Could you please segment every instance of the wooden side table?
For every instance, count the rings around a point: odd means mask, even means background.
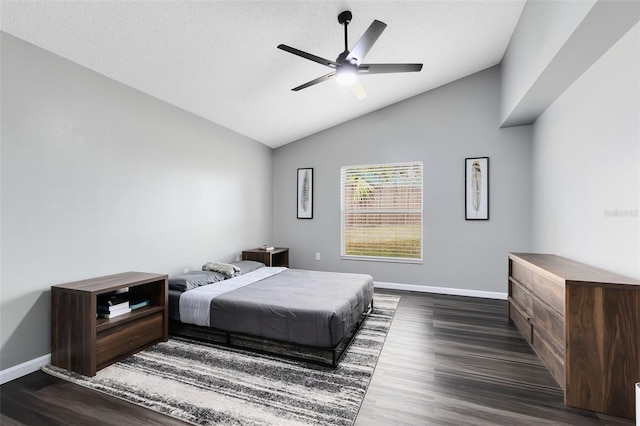
[[[268,266],[280,266],[289,267],[289,248],[276,247],[272,250],[262,250],[258,248],[245,250],[242,253],[242,260],[251,260],[261,262]]]
[[[139,272],[127,272],[118,274],[58,285],[51,287],[51,364],[89,376],[94,376],[98,370],[154,344],[168,339],[168,275]],[[127,287],[130,295],[149,299],[149,305],[111,319],[97,318],[97,296],[110,293]]]

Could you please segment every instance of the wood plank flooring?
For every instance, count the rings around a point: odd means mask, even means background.
[[[356,426],[373,425],[583,425],[633,425],[634,421],[566,407],[563,403],[561,390],[514,327],[508,326],[505,301],[404,292],[384,291],[389,294],[398,294],[402,297],[378,364],[356,422]],[[0,425],[184,425],[180,421],[82,387],[51,377],[39,371],[0,386]]]

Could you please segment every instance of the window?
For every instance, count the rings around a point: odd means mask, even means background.
[[[347,166],[341,168],[341,221],[342,257],[347,259],[380,260],[404,262],[422,262],[422,204],[423,166],[422,162],[405,163]]]

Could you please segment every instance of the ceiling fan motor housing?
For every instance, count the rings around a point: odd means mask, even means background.
[[[341,25],[346,23],[348,24],[352,19],[352,13],[349,11],[342,11],[338,16],[338,21]]]

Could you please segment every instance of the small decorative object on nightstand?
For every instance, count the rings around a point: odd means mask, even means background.
[[[289,267],[289,248],[276,247],[271,250],[267,250],[260,248],[250,249],[242,251],[242,260],[251,260],[261,262],[268,266],[280,266]]]

